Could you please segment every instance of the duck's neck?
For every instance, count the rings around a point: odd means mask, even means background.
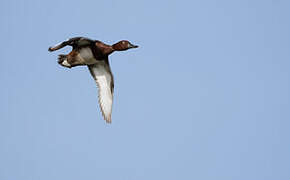
[[[115,51],[112,46],[109,46],[104,49],[104,54],[105,54],[109,55]]]
[[[118,44],[119,43],[116,43],[111,46],[114,52],[115,51],[119,51]]]
[[[105,55],[109,55],[115,51],[112,46],[105,44],[101,42],[96,42],[96,46],[100,49],[102,54]]]

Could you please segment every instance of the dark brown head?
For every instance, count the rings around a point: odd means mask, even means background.
[[[136,45],[131,44],[130,42],[126,40],[121,40],[123,41],[120,41],[117,43],[113,45],[112,46],[113,49],[117,51],[123,51],[133,48],[138,48],[138,46]]]

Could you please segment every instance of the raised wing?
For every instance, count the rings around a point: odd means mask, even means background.
[[[88,66],[89,69],[91,74],[96,82],[99,90],[98,89],[99,102],[100,108],[102,112],[102,114],[107,123],[111,123],[111,119],[112,107],[113,99],[114,81],[113,76],[111,72],[108,60],[103,60],[105,61],[99,61],[98,63],[91,65]]]
[[[66,46],[71,46],[75,48],[75,47],[82,46],[90,45],[90,44],[94,43],[94,40],[88,39],[90,38],[80,37],[73,37],[75,38],[71,38],[66,41],[59,43],[54,46],[48,48],[50,49],[47,50],[52,51],[54,51],[62,48]]]

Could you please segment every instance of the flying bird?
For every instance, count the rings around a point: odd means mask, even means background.
[[[77,66],[87,66],[98,87],[98,91],[99,103],[102,114],[104,118],[107,123],[111,123],[111,118],[113,98],[114,86],[114,80],[109,63],[108,56],[115,51],[124,51],[133,48],[139,47],[130,43],[129,41],[125,40],[120,41],[112,45],[108,45],[98,40],[93,40],[88,38],[82,37],[74,37],[49,48],[48,50],[51,52],[62,48],[66,46],[72,46],[72,51],[68,54],[60,54],[58,57],[58,63],[62,66],[69,68]]]

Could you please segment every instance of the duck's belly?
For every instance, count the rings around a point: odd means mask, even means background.
[[[87,65],[95,64],[97,61],[94,56],[90,48],[88,47],[86,48],[81,48],[79,51],[79,56],[81,60],[82,58],[83,63]]]

